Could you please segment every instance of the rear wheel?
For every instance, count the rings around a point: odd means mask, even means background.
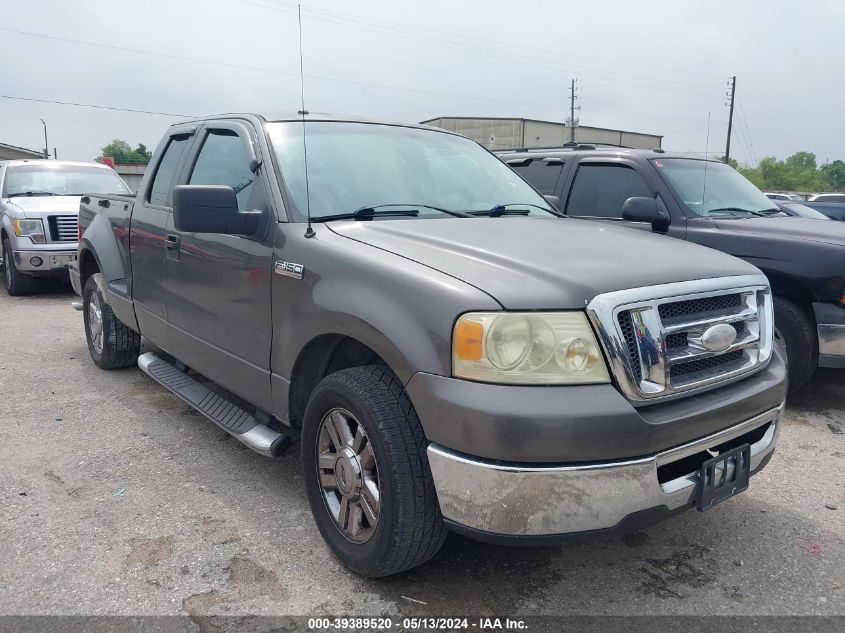
[[[783,297],[775,296],[774,301],[775,335],[776,344],[786,351],[788,372],[788,390],[789,394],[795,393],[809,381],[813,375],[818,364],[818,345],[816,329],[811,319],[798,305]]]
[[[8,238],[3,240],[2,244],[3,254],[4,276],[6,289],[9,295],[16,296],[20,296],[30,294],[36,290],[36,279],[21,272],[16,268],[9,240]]]
[[[317,525],[325,541],[342,563],[357,573],[370,577],[388,576],[423,563],[439,551],[447,532],[441,516],[426,454],[427,443],[418,418],[400,382],[388,368],[374,365],[348,369],[329,375],[318,384],[311,396],[304,417],[302,435],[302,454],[306,493]]]
[[[83,311],[86,337],[90,354],[95,363],[103,369],[113,369],[126,367],[135,364],[140,350],[140,335],[120,321],[114,314],[102,288],[104,281],[100,273],[96,273],[87,280],[83,293]]]

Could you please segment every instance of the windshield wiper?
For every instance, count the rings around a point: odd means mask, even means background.
[[[469,214],[461,212],[425,204],[403,203],[387,204],[364,206],[351,213],[336,214],[318,217],[312,217],[312,222],[321,222],[333,220],[347,219],[362,220],[369,220],[375,217],[418,217],[420,212],[419,208],[429,209],[457,217],[474,217]],[[391,207],[409,207],[407,208],[389,208]]]
[[[57,193],[42,191],[28,191],[24,192],[16,192],[8,194],[8,198],[23,196],[31,197],[38,196],[58,196],[63,194],[57,194]]]
[[[758,210],[754,210],[737,207],[723,207],[708,210],[707,214],[722,212],[739,212],[761,217],[770,217],[774,215],[784,213],[778,209],[772,208]]]
[[[493,206],[490,210],[472,211],[468,212],[474,216],[499,217],[506,215],[520,215],[524,216],[530,214],[530,210],[526,209],[508,209],[508,207],[515,206],[532,207],[563,218],[562,214],[556,212],[548,208],[531,203],[507,203]]]

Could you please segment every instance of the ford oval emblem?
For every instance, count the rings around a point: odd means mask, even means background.
[[[730,324],[721,323],[710,327],[703,333],[700,339],[701,344],[705,349],[715,352],[720,352],[726,350],[733,344],[736,339],[737,335],[736,329]]]

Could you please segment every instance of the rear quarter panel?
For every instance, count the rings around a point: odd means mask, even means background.
[[[80,226],[84,232],[78,248],[80,272],[83,285],[92,272],[86,264],[89,254],[93,257],[106,283],[110,303],[117,317],[125,324],[137,330],[137,325],[130,295],[129,226],[134,199],[129,196],[118,196],[100,197],[91,195],[83,197],[80,206]]]

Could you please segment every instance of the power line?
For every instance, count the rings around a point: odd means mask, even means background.
[[[192,115],[156,111],[109,106],[105,105],[82,103],[43,99],[10,95],[0,95],[0,98],[4,99],[13,100],[70,106],[91,108],[134,113],[186,118]]]
[[[745,133],[749,143],[751,150],[751,156],[754,163],[758,164],[756,153],[751,136],[750,129],[747,122],[747,118],[744,112],[741,100],[737,99],[740,115],[740,120],[742,124],[745,128]]]
[[[149,55],[166,58],[238,69],[296,77],[300,76],[297,72],[280,70],[271,68],[237,64],[201,58],[177,55],[144,49],[126,47],[31,32],[4,27],[0,27],[0,31],[10,32],[20,35],[63,42],[73,44],[108,49],[137,54]],[[323,81],[367,86],[390,90],[447,97],[502,104],[535,107],[556,111],[559,106],[478,97],[476,96],[412,88],[347,79],[316,75],[306,75],[307,78]]]
[[[314,20],[402,39],[406,41],[414,41],[459,51],[480,54],[487,58],[491,57],[503,60],[555,71],[566,70],[582,71],[583,67],[571,64],[563,64],[551,62],[539,63],[536,58],[499,49],[481,48],[467,44],[453,42],[416,33],[404,32],[376,25],[366,26],[360,23],[351,23],[346,19],[314,15],[314,9],[307,9],[312,15],[306,17]],[[702,87],[706,88],[711,87],[703,84],[693,84],[658,78],[637,76],[625,73],[592,68],[592,72],[614,75],[614,78],[591,77],[593,81],[617,84],[624,84],[656,90],[698,97],[713,98],[715,93],[694,92],[666,87],[666,83],[675,83],[683,86]],[[234,0],[240,3],[289,14],[295,13],[274,3],[270,5],[248,0]],[[631,81],[632,77],[641,81]],[[656,83],[643,83],[643,81],[648,81]]]
[[[251,71],[294,77],[299,77],[297,72],[257,66],[240,64],[189,56],[177,55],[158,51],[114,45],[87,40],[83,40],[38,33],[5,27],[0,27],[0,31],[12,33],[24,36],[57,41],[70,44],[114,50],[126,53],[149,55],[163,58]],[[364,86],[396,91],[430,95],[509,105],[533,107],[555,112],[559,111],[559,106],[551,104],[541,104],[507,100],[485,98],[471,95],[413,88],[370,82],[317,75],[306,75],[307,78],[322,81]],[[649,118],[647,114],[642,118]]]
[[[502,41],[479,37],[467,34],[443,31],[406,23],[358,15],[335,10],[331,10],[314,7],[304,6],[304,11],[381,27],[414,32],[425,37],[432,37],[419,32],[433,33],[448,39],[463,42],[467,40],[473,40],[487,44],[493,44],[497,50],[501,50]],[[547,55],[572,57],[589,60],[598,63],[608,63],[614,67],[623,66],[683,74],[684,76],[695,75],[714,77],[723,76],[715,73],[705,73],[683,69],[673,69],[650,65],[636,64],[619,60],[604,60],[600,58],[568,52],[564,53],[554,50],[521,44],[511,47],[521,51],[534,51]],[[280,6],[293,7],[297,4],[280,0],[260,0],[265,3]],[[617,75],[628,75],[624,73],[595,69],[601,72],[610,72]],[[681,84],[699,86],[704,84],[694,84],[690,82],[675,82]],[[247,0],[243,1],[248,4],[258,4]],[[293,13],[280,8],[281,11]]]

